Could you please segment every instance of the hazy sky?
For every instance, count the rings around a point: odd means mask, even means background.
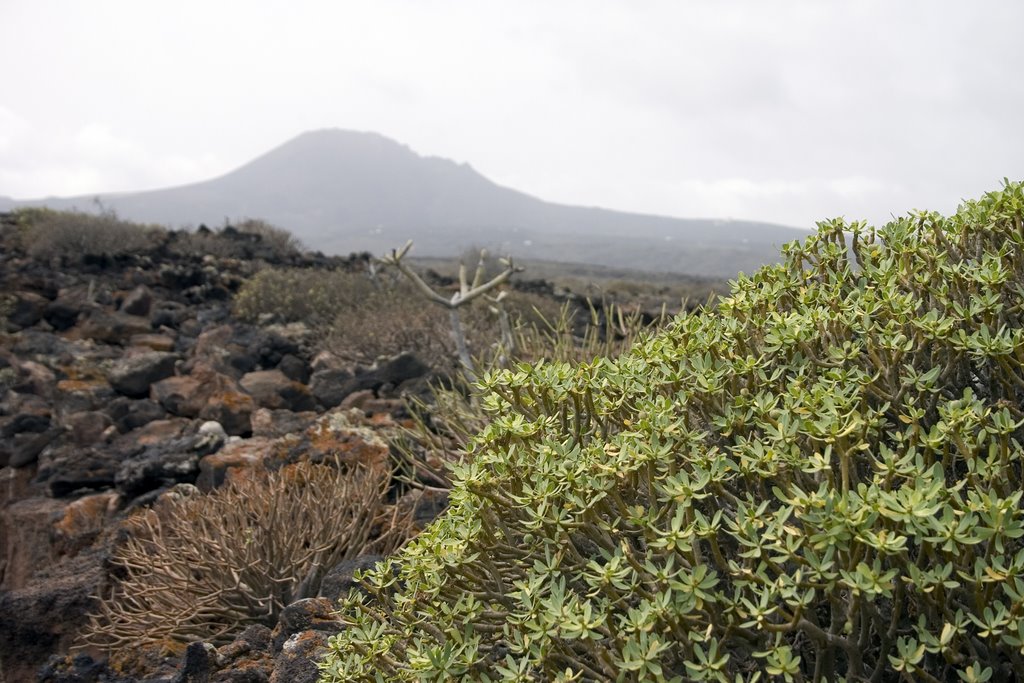
[[[811,226],[815,220],[836,215],[880,221],[915,207],[952,211],[960,200],[997,187],[1003,177],[1024,179],[1024,1],[702,1],[696,0],[398,1],[332,2],[76,0],[0,0],[0,194],[20,198],[143,189],[203,180],[226,172],[305,130],[328,127],[378,131],[420,152],[467,162],[494,181],[554,201],[688,217],[735,217]]]

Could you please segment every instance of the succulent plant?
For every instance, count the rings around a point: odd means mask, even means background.
[[[965,204],[951,217],[918,211],[876,230],[840,220],[821,223],[816,237],[784,247],[785,262],[737,279],[714,309],[680,316],[666,330],[641,340],[623,357],[578,364],[543,362],[481,377],[491,421],[469,446],[472,457],[456,468],[449,511],[400,552],[363,576],[365,591],[353,592],[339,608],[347,628],[331,639],[331,651],[321,664],[322,680],[622,681],[747,680],[1015,680],[1024,667],[1024,512],[1022,508],[1024,346],[1024,184],[1007,182],[1002,189]]]

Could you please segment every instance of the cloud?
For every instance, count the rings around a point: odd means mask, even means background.
[[[1024,105],[1024,79],[1017,78],[1024,4],[987,1],[756,2],[567,0],[557,3],[528,0],[494,6],[453,0],[338,3],[298,0],[288,3],[182,0],[175,12],[128,0],[16,2],[0,2],[0,24],[8,29],[0,46],[0,62],[21,65],[6,75],[0,111],[0,193],[25,196],[139,189],[199,180],[228,171],[304,130],[332,126],[381,132],[426,153],[468,162],[495,181],[555,201],[676,215],[724,215],[805,225],[837,213],[880,219],[915,206],[942,208],[996,185],[1003,176],[1024,177],[1024,143],[1017,120]],[[46,25],[47,41],[40,41],[36,27]]]
[[[133,138],[116,134],[111,126],[91,121],[76,129],[53,131],[34,126],[9,107],[0,105],[0,150],[5,152],[0,159],[0,195],[24,199],[53,195],[67,196],[161,187],[189,182],[213,176],[224,171],[222,163],[212,154],[192,156],[151,150],[148,145]]]

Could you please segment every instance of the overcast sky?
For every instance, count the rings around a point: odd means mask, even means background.
[[[466,162],[496,182],[554,201],[686,217],[734,217],[808,226],[836,214],[878,222],[916,207],[952,211],[959,201],[998,187],[1002,178],[1024,179],[1024,2],[1009,0],[797,2],[684,0],[402,1],[331,2],[75,0],[0,0],[0,194],[20,198],[146,189],[197,181],[223,174],[307,129],[333,127],[380,132],[422,153]]]

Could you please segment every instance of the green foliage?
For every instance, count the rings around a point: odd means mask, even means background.
[[[17,209],[14,216],[18,226],[20,244],[27,254],[37,259],[46,260],[52,258],[79,259],[85,256],[101,256],[112,257],[137,253],[155,247],[167,234],[162,228],[134,223],[122,220],[112,211],[95,214],[72,211],[58,211],[42,208]]]
[[[619,355],[644,334],[652,332],[669,321],[667,314],[647,323],[639,312],[628,313],[611,303],[598,307],[590,305],[585,313],[568,302],[556,308],[553,301],[517,292],[510,305],[515,321],[511,329],[512,348],[493,347],[489,354],[475,359],[478,366],[492,372],[508,366],[510,361],[530,363],[541,361],[578,362]],[[433,386],[429,402],[414,396],[406,398],[415,421],[401,439],[395,441],[399,465],[407,480],[425,482],[435,486],[450,487],[449,465],[465,460],[468,443],[490,423],[491,415],[483,408],[481,392],[462,375],[456,375],[454,382]],[[533,304],[530,312],[523,310],[527,304]]]
[[[490,423],[470,446],[473,457],[457,467],[449,511],[397,555],[363,577],[369,594],[353,593],[341,607],[347,628],[332,639],[321,680],[623,681],[744,680],[1013,680],[1024,667],[1024,511],[1021,506],[1024,366],[1024,186],[1012,183],[965,206],[950,218],[918,212],[875,231],[839,220],[820,224],[817,236],[785,248],[785,263],[737,279],[713,312],[681,316],[665,331],[640,341],[624,356],[577,365],[548,361],[484,377]]]

